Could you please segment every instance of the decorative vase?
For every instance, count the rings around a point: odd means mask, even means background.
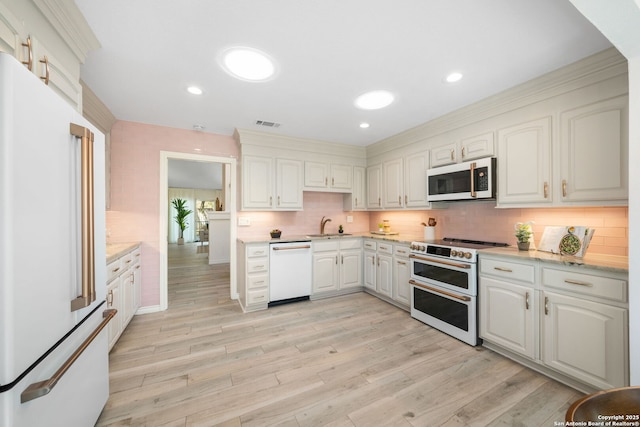
[[[518,247],[519,250],[524,251],[528,251],[530,247],[530,242],[526,241],[528,242],[519,242],[517,243]]]
[[[184,245],[184,239],[183,237],[179,237],[177,240],[177,244],[180,245]]]

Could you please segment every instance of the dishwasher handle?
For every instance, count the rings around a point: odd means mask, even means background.
[[[298,245],[296,246],[291,246],[281,247],[275,246],[272,248],[274,251],[291,250],[305,249],[309,249],[312,247],[309,245]]]

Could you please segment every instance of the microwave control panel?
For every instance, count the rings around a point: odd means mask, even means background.
[[[475,169],[475,175],[474,179],[475,185],[475,191],[485,191],[489,190],[489,185],[488,170],[489,169],[486,167]]]

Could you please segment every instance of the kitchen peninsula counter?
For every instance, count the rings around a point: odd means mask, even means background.
[[[492,254],[511,257],[517,259],[537,260],[547,263],[578,267],[592,268],[597,270],[628,274],[628,257],[602,254],[588,254],[581,258],[571,256],[555,254],[548,252],[534,250],[526,251],[521,251],[514,247],[506,247],[502,248],[495,248],[485,249],[479,252],[481,258],[483,254]]]

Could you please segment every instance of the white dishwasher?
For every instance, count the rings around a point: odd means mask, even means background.
[[[276,243],[270,243],[270,251],[269,306],[284,303],[308,299],[311,293],[312,283],[312,253],[310,241],[296,241],[298,242]]]

